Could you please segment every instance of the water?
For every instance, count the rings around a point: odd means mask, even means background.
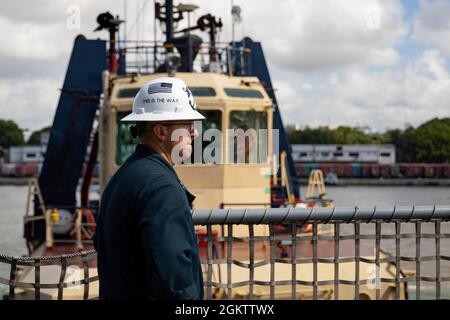
[[[328,196],[335,200],[335,206],[381,206],[404,205],[450,205],[450,187],[401,187],[395,186],[391,187],[359,186],[348,186],[346,187],[327,187]],[[26,207],[27,186],[0,186],[0,254],[19,255],[28,254],[23,236],[22,225]],[[402,240],[402,255],[415,256],[415,239]],[[434,240],[422,240],[422,254],[434,254]],[[422,272],[433,277],[435,268],[434,263],[422,263]],[[434,287],[422,282],[422,289],[426,290],[422,294],[422,298],[428,297],[433,298]],[[385,241],[382,245],[385,250],[395,253],[395,241]],[[442,254],[450,255],[450,245],[443,242],[450,240],[443,239],[441,246]],[[442,274],[450,274],[450,262],[442,260]],[[427,233],[434,233],[434,224],[424,224],[422,232]],[[361,233],[373,234],[373,228],[369,225],[361,225]],[[7,276],[10,269],[0,263],[0,276]],[[383,228],[383,233],[393,233],[393,224],[385,224]],[[450,297],[449,283],[442,283],[443,294]],[[406,224],[402,227],[402,232],[414,232],[414,226]],[[442,232],[450,233],[450,224],[442,224]],[[350,224],[348,228],[342,228],[343,233],[353,233]],[[0,294],[5,293],[7,288],[0,284]]]
[[[328,186],[326,189],[328,196],[335,201],[335,206],[376,206],[411,205],[450,205],[450,187],[435,187],[433,186],[425,187],[405,186],[407,187],[393,186],[344,186],[334,187]]]
[[[27,254],[27,250],[23,236],[23,216],[25,215],[28,186],[0,186],[0,251],[2,254],[13,255],[18,255]]]
[[[327,193],[329,197],[334,200],[335,205],[340,207],[351,206],[368,207],[379,206],[377,207],[400,205],[398,206],[425,205],[450,205],[450,187],[414,187],[410,186],[406,187],[366,186],[350,186],[346,187],[327,187]],[[401,249],[400,253],[402,256],[415,257],[416,251],[415,238],[410,239],[401,239],[400,245]],[[436,287],[434,283],[421,281],[421,299],[435,299],[436,295]],[[431,256],[436,255],[434,239],[421,239],[421,256]],[[428,261],[426,262],[421,262],[421,276],[436,277],[436,266],[435,261]],[[381,249],[395,255],[396,248],[395,240],[381,240]],[[441,255],[450,256],[450,241],[447,239],[441,239]],[[441,284],[441,298],[450,299],[450,285],[448,281]],[[435,227],[434,223],[422,223],[422,234],[435,234]],[[415,227],[413,223],[402,223],[401,228],[401,234],[409,233],[415,234]],[[442,276],[450,276],[450,262],[441,260],[440,271]],[[371,235],[375,234],[375,229],[373,224],[361,224],[361,234],[367,234]],[[382,224],[382,234],[395,234],[395,223]],[[402,270],[415,270],[415,263],[402,261],[401,266]],[[408,283],[408,291],[411,299],[415,299],[416,283]],[[343,225],[340,231],[344,234],[354,234],[354,229],[352,225]],[[443,223],[441,226],[441,233],[450,233],[450,223]],[[374,240],[361,240],[361,244],[373,245]]]
[[[27,186],[0,186],[0,253],[8,255],[18,255],[27,254],[27,249],[22,236],[23,234],[22,223],[26,208],[26,199],[28,188]],[[9,270],[7,265],[0,263],[0,277],[7,277]],[[0,284],[0,297],[7,293],[7,287]]]

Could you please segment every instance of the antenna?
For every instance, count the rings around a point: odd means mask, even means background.
[[[228,55],[229,55],[228,61],[229,61],[228,67],[230,74],[234,74],[235,63],[236,55],[237,49],[236,51],[235,40],[235,25],[241,22],[241,10],[240,6],[236,5],[233,4],[233,0],[231,2],[232,7],[231,10],[232,24],[231,22],[232,28],[231,47]]]
[[[173,17],[173,1],[171,0],[166,0],[165,4],[166,22],[166,41],[169,46],[166,47],[167,52],[173,52],[173,33],[174,29],[173,22],[174,24]]]
[[[126,24],[127,16],[127,1],[125,0],[123,0],[124,4],[124,23],[123,21],[124,26],[123,31],[123,40],[125,44],[127,37],[127,28]]]
[[[192,46],[193,46],[191,34],[191,13],[199,8],[197,5],[189,4],[179,4],[177,7],[179,12],[186,12],[187,14],[187,19],[188,24],[186,29],[187,33],[187,53],[188,67],[188,71],[191,72],[192,71],[193,55]]]
[[[235,25],[240,23],[241,21],[241,10],[240,6],[236,5],[232,5],[231,13],[232,17],[232,42],[234,42],[235,38]]]
[[[110,12],[106,12],[98,15],[97,19],[98,27],[93,31],[99,31],[105,29],[109,31],[110,37],[109,60],[109,69],[111,73],[117,74],[118,70],[118,61],[116,47],[116,34],[119,30],[119,26],[124,20],[120,20],[118,16],[114,17]]]
[[[154,20],[153,18],[154,24],[153,26],[154,30],[154,35],[153,42],[154,40],[153,53],[153,68],[154,72],[156,72],[157,66],[156,64],[157,56],[157,15],[160,13],[156,11],[160,10],[158,9],[156,4],[156,0],[154,0],[153,9],[154,7]]]
[[[136,16],[137,14],[136,23],[136,47],[139,48],[140,44],[140,1],[138,0],[136,3],[136,12],[137,10]],[[138,72],[140,75],[141,71],[141,64],[139,50],[138,48],[136,51],[136,60]]]

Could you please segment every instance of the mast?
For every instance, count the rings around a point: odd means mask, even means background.
[[[166,32],[166,43],[165,45],[167,52],[173,52],[173,37],[174,33],[173,22],[173,1],[171,0],[166,0],[165,3],[165,12]]]
[[[112,73],[117,74],[119,65],[118,62],[118,58],[116,46],[116,35],[119,29],[119,25],[124,21],[120,20],[118,16],[114,17],[110,12],[106,12],[101,14],[97,17],[97,21],[99,25],[94,31],[99,31],[105,29],[107,29],[109,33],[109,41],[110,39],[108,60],[109,64],[109,71]]]

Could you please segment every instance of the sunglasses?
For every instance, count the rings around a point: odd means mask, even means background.
[[[179,122],[173,123],[175,122],[172,122],[168,123],[160,123],[161,125],[166,126],[179,126],[184,129],[185,129],[190,132],[194,131],[195,127],[194,122]]]

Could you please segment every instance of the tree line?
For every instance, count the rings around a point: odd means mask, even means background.
[[[4,119],[0,119],[0,156],[4,156],[4,150],[8,150],[11,146],[34,145],[40,145],[41,133],[48,131],[52,128],[49,126],[33,132],[27,140],[25,140],[24,132],[15,121],[11,120]]]
[[[435,118],[424,123],[416,128],[409,126],[405,129],[396,129],[388,130],[383,133],[366,133],[362,129],[343,126],[333,129],[326,127],[311,128],[307,127],[297,130],[292,127],[287,127],[287,132],[290,144],[393,144],[396,148],[397,162],[450,163],[450,118]],[[40,144],[40,136],[42,132],[49,131],[51,127],[46,127],[33,132],[27,141],[25,141],[23,131],[14,121],[8,120],[0,119],[0,148],[7,149],[11,146],[18,146],[26,144],[31,145],[36,145]]]
[[[397,162],[450,163],[450,118],[435,118],[424,123],[416,128],[409,126],[405,129],[396,129],[388,130],[383,133],[365,133],[362,129],[343,126],[333,129],[326,127],[310,128],[308,127],[298,130],[292,127],[287,127],[287,132],[290,144],[393,144],[396,148],[396,154]]]

